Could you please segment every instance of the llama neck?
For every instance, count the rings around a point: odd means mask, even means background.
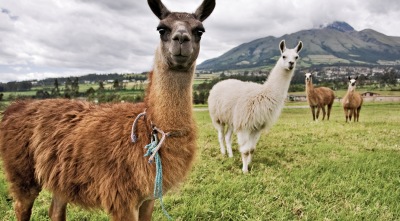
[[[349,87],[347,93],[347,98],[349,99],[353,99],[355,92],[355,88],[351,87]]]
[[[151,120],[155,125],[166,132],[178,130],[190,130],[193,121],[192,114],[192,85],[195,69],[195,64],[187,71],[182,71],[170,70],[163,60],[162,56],[158,53],[156,53],[154,69],[150,77],[150,83],[146,100]]]
[[[290,83],[291,80],[294,72],[294,70],[283,70],[282,68],[278,67],[274,67],[269,75],[267,80],[264,84],[265,93],[274,95],[277,98],[285,99],[287,95]]]
[[[311,80],[310,81],[306,81],[306,90],[310,90],[310,91],[314,89],[314,86]]]
[[[355,92],[355,88],[353,87],[349,87],[347,93],[349,95],[353,95]]]
[[[306,81],[306,91],[307,95],[309,95],[313,93],[314,89],[314,87],[312,81],[310,80],[311,81]]]

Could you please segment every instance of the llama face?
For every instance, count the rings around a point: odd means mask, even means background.
[[[306,73],[305,76],[306,83],[309,82],[313,81],[312,80],[312,74],[310,73]]]
[[[299,54],[298,54],[302,48],[303,45],[301,41],[300,40],[298,44],[294,49],[290,49],[286,48],[285,42],[286,41],[282,40],[279,45],[281,53],[281,64],[285,70],[290,71],[294,69],[296,65],[296,63],[299,57]]]
[[[153,12],[160,20],[160,22],[157,29],[160,35],[160,48],[163,59],[170,69],[181,71],[186,71],[194,66],[200,50],[200,42],[202,35],[205,31],[202,23],[212,12],[215,6],[215,0],[205,0],[199,8],[193,14],[187,13],[183,13],[171,12],[164,6],[160,0],[148,0],[149,5]]]
[[[353,91],[354,91],[356,87],[356,83],[358,78],[358,75],[357,77],[353,79],[349,77],[348,76],[349,82],[348,90]]]

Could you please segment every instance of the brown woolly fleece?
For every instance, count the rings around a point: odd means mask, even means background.
[[[180,111],[171,111],[172,106],[159,115],[152,112],[154,108],[144,103],[134,104],[128,103],[96,105],[80,101],[58,99],[38,101],[21,101],[14,103],[5,111],[0,129],[1,154],[7,177],[10,182],[10,190],[16,199],[35,198],[40,191],[42,187],[49,190],[67,202],[77,204],[89,208],[103,208],[111,214],[124,210],[134,210],[135,208],[124,208],[139,205],[144,201],[152,198],[155,174],[155,165],[147,162],[144,146],[149,143],[150,121],[167,132],[173,131],[179,128],[185,132],[184,136],[168,137],[159,152],[162,159],[163,171],[163,189],[167,190],[182,181],[191,167],[195,152],[196,129],[194,121],[185,119],[192,114],[179,114]],[[147,108],[147,124],[139,120],[138,129],[138,143],[132,143],[130,139],[132,123],[135,117]],[[172,121],[174,125],[170,127],[162,123],[164,117],[166,122]],[[181,115],[186,126],[179,125]]]

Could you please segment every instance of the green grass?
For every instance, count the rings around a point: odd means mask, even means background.
[[[345,123],[344,113],[338,103],[334,105],[330,121],[312,122],[309,108],[285,108],[277,123],[268,134],[264,133],[258,143],[249,174],[244,175],[241,171],[241,161],[236,142],[234,146],[234,157],[230,158],[220,155],[216,132],[212,125],[207,111],[199,111],[195,113],[199,133],[197,157],[193,169],[185,182],[179,187],[167,193],[164,197],[164,204],[170,215],[177,220],[295,220],[299,219],[310,220],[400,220],[400,125],[400,103],[365,103],[361,111],[359,123]],[[11,204],[7,196],[3,172],[0,172],[0,220],[15,220]],[[74,206],[68,206],[68,220],[108,220],[106,214],[98,211],[86,212]],[[50,193],[44,192],[35,203],[32,220],[48,220],[47,211],[50,201]],[[166,220],[157,201],[152,220]]]

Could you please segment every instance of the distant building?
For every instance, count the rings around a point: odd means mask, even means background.
[[[380,96],[380,94],[379,93],[371,92],[365,92],[361,94],[363,97],[367,97]]]

